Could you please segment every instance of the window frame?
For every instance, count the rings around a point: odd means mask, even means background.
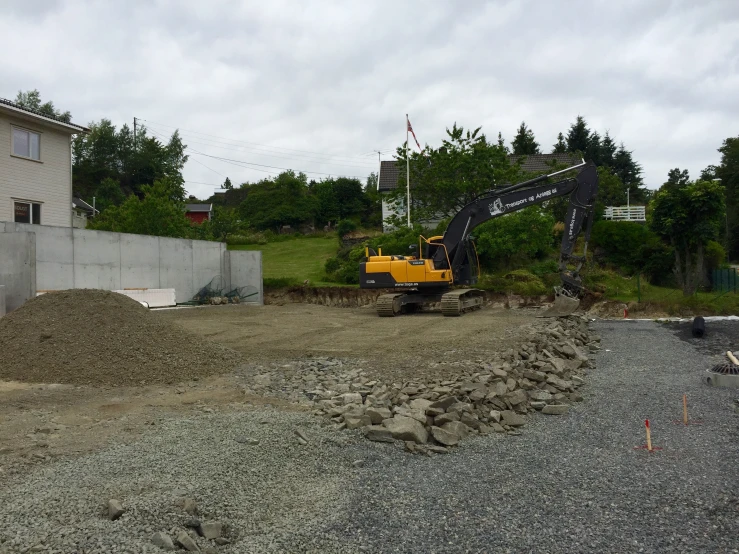
[[[41,159],[41,137],[42,133],[28,128],[12,124],[11,125],[11,141],[10,156],[39,163],[43,163]],[[29,156],[25,156],[15,153],[15,148],[14,139],[16,130],[27,133],[28,135],[28,146]],[[38,158],[31,157],[31,135],[36,135],[38,138]]]
[[[41,226],[41,222],[42,216],[41,217],[42,206],[43,202],[39,202],[28,200],[12,198],[13,223],[36,224]],[[28,205],[29,211],[29,223],[20,222],[16,221],[15,204],[24,204]],[[38,221],[34,221],[34,207],[37,207],[38,217]]]

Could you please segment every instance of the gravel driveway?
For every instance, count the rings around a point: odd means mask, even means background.
[[[335,433],[322,419],[303,413],[236,410],[161,419],[147,436],[132,446],[116,445],[90,456],[56,462],[0,489],[0,552],[163,552],[149,542],[154,531],[176,532],[190,517],[177,507],[177,498],[187,496],[197,500],[201,519],[222,521],[230,543],[214,551],[226,553],[487,552],[739,552],[739,533],[735,524],[739,515],[739,418],[730,408],[737,390],[706,388],[699,379],[711,361],[662,325],[640,321],[594,322],[604,347],[582,390],[586,400],[572,407],[568,416],[537,416],[518,436],[493,435],[466,441],[451,454],[432,457],[410,456],[396,446],[367,442],[352,432]],[[664,449],[651,454],[633,448],[644,443],[644,418],[650,418],[654,444]],[[126,511],[116,522],[104,517],[104,505],[111,497],[120,499]],[[680,426],[682,394],[687,392],[691,418],[702,421],[702,425]],[[300,447],[293,431],[299,427],[311,441]]]

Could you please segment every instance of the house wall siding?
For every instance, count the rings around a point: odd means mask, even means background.
[[[18,118],[6,113],[0,113],[0,221],[14,221],[13,199],[29,200],[41,203],[41,225],[72,227],[71,164],[71,138],[69,134],[44,125],[40,122]],[[19,158],[12,156],[12,126],[20,127],[40,134],[40,162]]]

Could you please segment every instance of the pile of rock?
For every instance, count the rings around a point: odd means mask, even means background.
[[[217,551],[214,545],[221,546],[230,544],[230,540],[223,536],[224,528],[223,523],[216,521],[201,521],[198,517],[198,507],[195,501],[190,498],[182,497],[177,503],[179,508],[191,517],[183,525],[172,528],[169,532],[157,531],[150,537],[151,543],[163,550],[170,551],[182,549],[191,552],[203,552],[215,554]],[[108,518],[114,521],[120,518],[125,512],[121,502],[112,498],[108,503]],[[207,543],[212,540],[212,544]]]
[[[424,363],[445,379],[421,378],[405,382],[389,382],[363,369],[365,361],[354,359],[317,358],[298,360],[268,368],[254,367],[245,376],[244,393],[265,396],[278,396],[314,409],[314,414],[330,418],[339,429],[361,430],[369,440],[384,442],[405,441],[408,449],[415,452],[444,452],[471,434],[503,433],[518,434],[518,428],[526,424],[528,414],[536,411],[549,415],[566,415],[571,404],[584,399],[577,390],[584,382],[584,375],[593,365],[588,355],[598,349],[600,338],[591,334],[585,318],[571,317],[554,320],[545,319],[517,328],[517,333],[527,338],[514,349],[490,353],[490,360],[462,360],[441,363],[430,359]],[[392,354],[388,352],[388,363],[392,363]]]
[[[405,441],[409,450],[443,452],[471,434],[513,433],[527,422],[526,414],[537,410],[549,415],[565,415],[571,403],[584,399],[577,390],[584,382],[582,375],[592,365],[587,354],[596,350],[600,339],[589,334],[586,321],[580,318],[560,319],[544,328],[534,325],[522,329],[531,339],[515,351],[511,349],[503,353],[500,360],[483,364],[479,371],[457,375],[446,380],[386,384],[361,377],[341,387],[312,389],[307,392],[317,408],[315,414],[328,416],[342,429],[360,429],[369,440],[385,442]]]

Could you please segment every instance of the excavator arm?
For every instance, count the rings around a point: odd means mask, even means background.
[[[451,221],[442,239],[445,248],[436,250],[433,259],[435,269],[451,268],[455,284],[471,284],[468,271],[464,271],[470,265],[468,244],[471,232],[483,222],[559,197],[570,195],[560,252],[559,269],[562,285],[555,289],[557,300],[570,298],[576,301],[582,293],[582,283],[579,273],[584,261],[593,221],[593,211],[598,182],[595,164],[582,164],[485,194],[462,208]],[[550,184],[539,184],[552,177],[581,167],[577,176]],[[585,251],[582,256],[573,256],[576,240],[584,229]]]

